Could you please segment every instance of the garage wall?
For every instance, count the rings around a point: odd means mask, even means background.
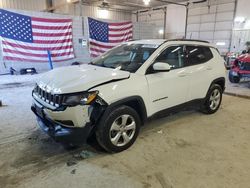
[[[187,38],[192,39],[197,39],[206,40],[210,42],[215,44],[218,42],[226,43],[223,45],[217,46],[221,53],[225,53],[229,51],[232,34],[232,29],[234,18],[235,0],[210,0],[209,2],[196,4],[191,4],[190,7],[188,17],[187,34]]]
[[[237,8],[236,13],[236,21],[238,17],[239,18],[243,18],[244,20],[243,22],[239,22],[235,21],[234,24],[233,34],[232,38],[232,42],[231,51],[234,52],[240,52],[245,49],[245,45],[246,41],[250,41],[250,12],[249,10],[250,4],[249,0],[238,0]]]
[[[73,20],[73,45],[76,58],[74,60],[54,63],[54,67],[68,65],[75,61],[82,62],[89,62],[90,58],[88,46],[83,47],[81,44],[81,40],[84,39],[88,40],[88,28],[87,17],[73,16],[57,14],[48,13],[40,12],[35,12],[16,10],[12,9],[8,9],[8,10],[22,14],[39,17],[49,18],[53,17],[54,18],[72,18]],[[0,74],[5,72],[11,67],[12,67],[17,70],[21,68],[34,67],[39,71],[48,70],[48,66],[49,67],[47,63],[42,63],[20,62],[4,62],[2,57],[2,53],[1,50],[0,51]],[[133,34],[135,39],[144,38],[152,38],[154,25],[149,23],[135,23],[134,26],[133,30]],[[1,49],[2,49],[2,47],[0,46],[0,49]],[[0,44],[1,45],[1,41],[0,40]]]
[[[185,29],[186,11],[185,7],[176,5],[169,5],[167,6],[166,7],[166,38],[170,39],[173,38],[183,38],[185,35]],[[138,22],[142,22],[149,23],[155,25],[153,38],[163,38],[163,34],[159,34],[159,30],[163,30],[164,28],[164,10],[152,10],[148,12],[139,13],[138,16]],[[133,15],[132,19],[135,23],[137,19],[137,14],[133,14]]]
[[[86,38],[86,36],[83,36],[82,27],[82,18],[80,17],[55,14],[40,12],[23,11],[19,10],[9,9],[8,10],[22,14],[39,17],[49,18],[53,17],[54,18],[72,18],[73,20],[73,42],[74,50],[76,57],[75,61],[88,62],[89,58],[88,53],[88,49],[81,46],[79,42],[79,38]],[[48,64],[46,63],[40,63],[20,62],[3,62],[3,59],[1,53],[3,52],[0,52],[0,64],[4,64],[6,69],[8,69],[12,67],[18,70],[21,68],[30,67],[35,67],[39,70],[44,70],[48,69]],[[54,63],[55,67],[68,64],[72,62],[72,60],[70,61]],[[5,70],[0,70],[1,73]]]
[[[237,52],[235,53],[242,52],[244,49],[245,51],[246,46],[245,45],[246,41],[250,41],[250,29],[237,29],[233,30],[232,44],[231,49],[230,51],[233,52]]]
[[[27,10],[40,11],[46,9],[46,1],[44,0],[0,0],[0,8],[10,8],[14,9]]]
[[[80,16],[81,13],[79,3],[73,4],[75,3],[66,3],[66,0],[65,1],[59,0],[54,0],[53,2],[55,7],[56,7],[55,13],[66,14]],[[108,10],[108,17],[105,19],[116,20],[131,20],[131,14],[130,12],[118,11],[112,10]],[[83,5],[82,8],[82,16],[86,16],[91,17],[100,18],[98,14],[99,7]]]

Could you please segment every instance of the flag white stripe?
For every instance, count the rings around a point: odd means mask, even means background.
[[[32,21],[32,23],[31,21],[32,25],[43,26],[53,26],[60,27],[71,26],[72,24],[72,22],[44,22]]]
[[[35,28],[32,29],[33,33],[63,33],[72,32],[72,28],[66,29],[57,30],[53,30],[39,29],[33,29]]]
[[[132,34],[133,36],[132,32],[131,34],[122,36],[120,37],[109,37],[109,40],[120,40],[132,38]]]
[[[109,34],[125,34],[133,31],[131,30],[133,29],[128,29],[130,30],[123,30],[118,32],[116,31],[109,31]]]
[[[115,26],[113,25],[109,25],[109,28],[112,29],[120,29],[129,27],[133,27],[132,26],[131,22],[130,24],[123,25]]]
[[[47,47],[52,48],[59,47],[68,46],[72,45],[72,42],[62,43],[58,43],[48,44],[50,45],[46,44],[30,43],[14,40],[5,38],[3,38],[0,40],[15,44],[29,47],[40,47],[45,48]]]
[[[33,36],[33,40],[39,40],[48,41],[59,40],[63,40],[72,39],[72,35],[68,35],[66,36],[52,37],[45,37],[41,36],[43,37],[39,36]]]
[[[109,43],[97,41],[93,39],[90,39],[91,42],[94,42],[100,45],[103,45],[108,47],[113,46],[115,46],[121,44],[120,42],[114,43]]]
[[[3,44],[3,48],[6,49],[17,51],[26,53],[39,54],[47,54],[47,51],[43,50],[35,50],[25,49],[18,47],[14,47],[9,45]],[[51,50],[50,52],[54,54],[62,53],[73,52],[73,48],[67,48],[69,49],[55,50]]]
[[[91,52],[92,55],[97,55],[98,56],[103,54],[103,53],[92,51]]]
[[[45,61],[47,60],[48,62],[48,57],[33,57],[20,54],[11,53],[9,52],[5,52],[5,56],[8,56],[13,57],[13,54],[15,58],[30,59],[37,61]],[[74,58],[74,54],[72,52],[71,54],[62,56],[52,57],[52,60],[61,60],[70,58]]]

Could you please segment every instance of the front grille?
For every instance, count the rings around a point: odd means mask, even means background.
[[[62,95],[54,94],[49,93],[42,89],[37,85],[34,90],[35,91],[33,91],[36,96],[44,101],[49,104],[56,107],[62,106],[61,105],[63,101],[63,97]]]

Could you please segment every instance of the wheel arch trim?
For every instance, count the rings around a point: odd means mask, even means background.
[[[136,96],[130,96],[117,101],[112,103],[109,105],[107,107],[104,113],[110,113],[114,108],[118,106],[125,105],[129,106],[134,109],[135,109],[140,117],[143,125],[147,120],[147,113],[146,106],[144,102],[144,101],[141,96],[134,95]],[[133,107],[132,102],[138,102],[136,103],[140,106]],[[139,109],[136,108],[139,107]],[[139,112],[137,111],[138,109],[139,111]]]

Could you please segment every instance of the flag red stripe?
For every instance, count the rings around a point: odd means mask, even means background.
[[[133,38],[131,37],[133,36],[127,36],[126,38],[117,40],[109,40],[110,43],[118,43],[125,42]]]
[[[67,36],[72,35],[72,32],[60,33],[43,33],[33,32],[33,36],[48,37],[54,37]]]
[[[92,47],[91,46],[90,50],[95,52],[102,53],[106,52],[106,50],[99,49]]]
[[[32,28],[36,29],[51,30],[65,30],[73,28],[72,27],[72,25],[66,26],[48,26],[36,25],[32,25]]]
[[[91,57],[98,57],[100,55],[95,54],[91,54]]]
[[[11,43],[6,41],[2,41],[3,43],[3,44],[11,46],[15,48],[20,48],[30,50],[44,51],[51,50],[49,51],[56,50],[60,50],[73,48],[73,46],[72,45],[57,47],[35,47],[35,46],[33,47],[24,45],[20,45],[15,43]]]
[[[110,49],[114,47],[114,46],[103,45],[96,43],[92,41],[91,40],[90,45],[97,46],[97,47]]]
[[[109,31],[117,31],[117,32],[125,30],[132,29],[134,27],[132,26],[128,26],[130,27],[122,28],[109,28]]]
[[[72,39],[65,39],[61,40],[33,40],[34,43],[47,44],[63,43],[72,42]]]
[[[15,61],[19,61],[34,62],[39,62],[43,63],[44,62],[49,62],[45,60],[36,60],[25,58],[21,58],[9,56],[4,56],[4,60]],[[65,58],[67,59],[57,60],[53,60],[53,62],[60,62],[70,60],[75,58]]]
[[[119,37],[126,36],[132,34],[132,31],[127,31],[129,32],[118,34],[109,34],[109,37]]]
[[[17,50],[3,49],[4,52],[15,54],[17,54],[33,57],[48,57],[48,55],[46,54],[36,54],[24,52],[18,51]],[[53,54],[52,52],[51,57],[67,56],[73,54],[73,52],[65,52],[63,53],[59,53]]]
[[[50,19],[44,18],[42,18],[32,17],[32,21],[42,22],[46,22],[53,23],[51,22],[61,23],[68,22],[72,22],[72,19],[52,19],[48,18]]]
[[[120,26],[124,25],[131,24],[131,22],[120,22],[118,23],[109,23],[109,26]]]

